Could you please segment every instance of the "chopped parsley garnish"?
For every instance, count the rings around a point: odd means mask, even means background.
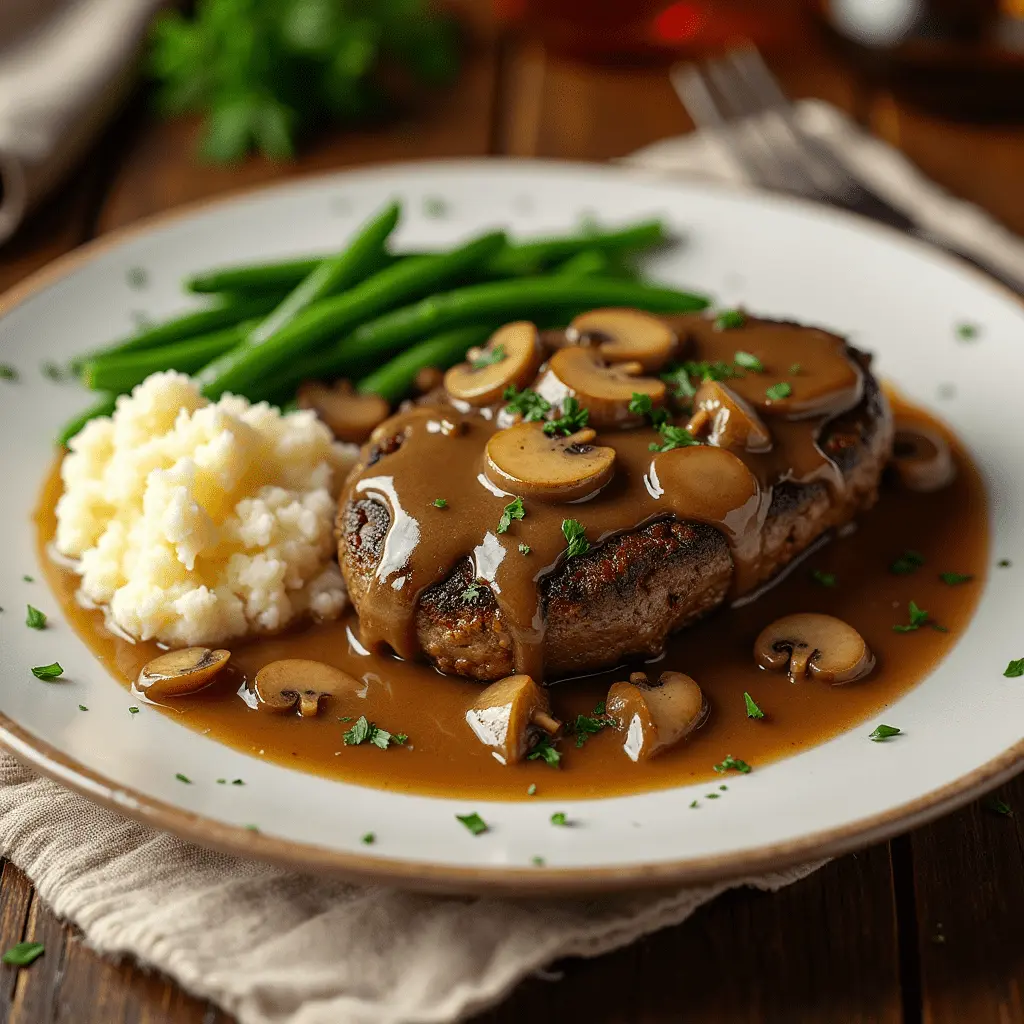
[[[661,379],[675,389],[674,393],[676,398],[692,398],[696,393],[696,389],[692,382],[686,364],[669,369],[661,375]]]
[[[46,627],[47,621],[46,615],[36,608],[27,604],[27,610],[26,625],[30,628],[38,630],[42,630]]]
[[[914,550],[907,550],[897,559],[890,566],[890,572],[899,575],[908,575],[913,573],[920,567],[925,564],[924,556]]]
[[[975,577],[971,574],[966,574],[955,572],[942,572],[939,577],[942,582],[950,586],[954,586],[972,581]]]
[[[873,741],[880,742],[900,734],[901,730],[897,727],[893,727],[885,724],[880,724],[868,737]]]
[[[233,779],[231,784],[236,786],[245,785],[245,781],[239,778],[235,778],[237,779]]]
[[[18,381],[19,377],[19,373],[12,365],[5,363],[0,363],[0,380],[4,380],[12,382]]]
[[[535,783],[531,783],[527,790],[527,795],[531,796],[536,795],[537,791],[537,786]]]
[[[361,842],[366,845],[372,845],[376,840],[376,835],[372,832],[368,832],[361,837]]]
[[[715,792],[705,794],[705,799],[719,799],[719,794]]]
[[[747,717],[753,719],[763,719],[765,715],[748,692],[744,692],[744,697]]]
[[[49,665],[34,667],[31,670],[33,675],[38,679],[45,681],[52,681],[62,676],[63,672],[62,666],[59,663],[55,662]]]
[[[566,814],[563,812],[556,812],[551,815],[550,821],[552,825],[561,826],[567,826],[568,822]]]
[[[1016,678],[1024,676],[1024,658],[1012,660],[1009,662],[1006,669],[1003,674],[1006,678]]]
[[[657,452],[666,452],[678,448],[698,445],[702,443],[685,428],[667,423],[661,423],[658,428],[662,438],[662,443],[653,442],[648,446],[650,451]]]
[[[694,809],[698,807],[699,806],[698,801],[699,800],[695,799],[689,804],[689,809]]]
[[[893,624],[892,630],[898,632],[905,632],[916,631],[922,626],[929,622],[929,613],[921,608],[912,600],[908,604],[909,624]]]
[[[569,730],[576,736],[576,748],[582,748],[591,735],[595,735],[611,724],[611,720],[601,717],[590,716],[579,714]]]
[[[461,596],[463,600],[469,603],[476,603],[482,597],[483,587],[479,582],[473,581],[464,589]]]
[[[148,282],[148,273],[144,268],[136,266],[128,269],[126,273],[126,280],[129,287],[136,290],[144,288]]]
[[[448,212],[448,205],[441,197],[428,196],[423,199],[422,207],[424,215],[430,218],[437,219],[445,217]]]
[[[730,754],[719,764],[712,766],[717,773],[722,774],[729,770],[734,770],[741,773],[746,774],[752,770],[750,765],[741,759],[736,758]]]
[[[977,325],[969,322],[961,322],[956,327],[956,334],[959,339],[964,340],[973,340],[979,335],[979,329]]]
[[[668,420],[668,411],[662,408],[654,408],[651,395],[642,393],[633,393],[629,406],[629,411],[637,415],[647,416],[654,427],[658,428]]]
[[[22,941],[11,947],[4,952],[1,959],[4,964],[22,967],[30,965],[44,953],[46,947],[41,943],[26,941]]]
[[[518,549],[521,554],[526,555],[530,554],[532,549],[527,543],[521,543],[518,545]]]
[[[226,779],[222,778],[218,778],[216,781],[217,784],[226,784]]]
[[[484,833],[488,831],[488,826],[476,811],[466,815],[455,815],[456,819],[464,825],[466,829],[476,836]]]
[[[589,410],[580,406],[576,398],[570,396],[561,404],[559,417],[546,423],[543,428],[545,434],[553,436],[559,433],[568,436],[586,427],[589,419]]]
[[[447,499],[443,498],[438,498],[433,500],[432,504],[436,507],[440,509],[446,509],[448,505]]]
[[[799,375],[802,371],[802,365],[799,363],[793,363],[789,368],[789,375]]]
[[[360,745],[367,742],[383,750],[387,749],[392,745],[403,745],[408,739],[406,734],[394,734],[378,727],[364,716],[360,716],[348,731],[343,734],[344,745]]]
[[[246,830],[258,833],[260,830],[258,825],[254,824],[247,824],[243,826]]]
[[[538,393],[528,387],[519,392],[514,385],[510,385],[504,392],[503,397],[507,403],[506,409],[510,412],[520,414],[525,422],[533,422],[542,420],[544,416],[551,408],[551,404]]]
[[[585,535],[585,529],[581,523],[574,519],[564,519],[560,527],[567,543],[566,558],[572,558],[584,554],[590,549],[590,545]]]
[[[22,578],[24,582],[31,583],[35,582],[34,577],[30,576],[32,575],[25,574]]]
[[[744,376],[727,363],[723,361],[688,361],[683,364],[690,376],[703,380],[723,381]]]
[[[734,362],[744,369],[757,373],[764,373],[764,366],[761,360],[751,353],[744,351],[737,351],[734,355]]]
[[[175,775],[175,779],[185,784],[192,784],[192,780],[180,772]]]
[[[61,382],[68,378],[68,373],[60,366],[52,361],[44,361],[40,366],[40,371],[46,378],[55,382]]]
[[[84,711],[89,711],[88,707],[82,704],[79,704],[79,710]]]
[[[736,309],[731,310],[724,310],[717,315],[715,321],[715,329],[720,330],[738,329],[746,324],[746,317],[742,310]]]
[[[792,393],[792,387],[790,383],[783,381],[766,388],[765,394],[768,399],[772,401],[778,401],[789,397]]]
[[[815,569],[810,574],[813,581],[826,588],[833,588],[837,586],[837,578],[836,574]]]
[[[531,862],[534,866],[541,867],[545,866],[545,859],[540,856],[535,856],[531,858]]]
[[[531,752],[527,755],[527,760],[543,760],[549,767],[556,768],[560,767],[561,754],[556,748],[550,738],[546,736],[542,736],[536,744]]]
[[[498,344],[491,348],[485,348],[476,356],[468,361],[472,369],[477,370],[499,363],[507,358],[507,354],[504,345]]]
[[[1013,810],[1006,802],[999,798],[994,796],[989,796],[983,803],[984,808],[990,812],[1009,817],[1013,817]]]
[[[1011,567],[1012,563],[1011,560],[1003,558],[1005,559],[1001,559],[997,562],[998,567],[1005,568]]]
[[[130,714],[134,715],[140,713],[139,707],[135,706],[129,706],[128,710]]]
[[[719,786],[719,790],[723,791],[727,791],[728,790],[728,786],[724,784],[723,784]]]
[[[508,531],[513,520],[523,520],[525,516],[525,510],[522,497],[516,497],[514,500],[505,506],[497,527],[497,532],[500,534]]]

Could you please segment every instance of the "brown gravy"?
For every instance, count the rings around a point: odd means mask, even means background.
[[[541,797],[599,797],[717,779],[711,767],[730,753],[757,767],[857,727],[869,733],[887,707],[928,673],[955,643],[971,618],[989,563],[988,521],[982,481],[966,453],[953,441],[958,479],[940,494],[914,494],[887,484],[876,507],[858,519],[855,530],[816,549],[765,595],[740,609],[724,609],[674,638],[653,671],[675,667],[698,680],[712,707],[707,723],[679,747],[635,765],[619,750],[620,735],[606,729],[577,750],[571,737],[563,740],[560,770],[536,761],[502,767],[472,735],[463,717],[482,684],[440,675],[427,666],[379,654],[360,655],[349,643],[349,631],[359,635],[355,616],[236,647],[228,674],[196,697],[177,699],[163,710],[184,724],[254,756],[353,783],[396,791],[498,799],[524,799],[532,783]],[[877,657],[877,666],[867,680],[835,688],[809,680],[794,685],[784,676],[759,670],[750,652],[760,629],[779,615],[808,610],[833,613],[858,628]],[[243,680],[272,659],[300,657],[327,661],[366,681],[366,697],[342,706],[325,703],[318,718],[283,716],[250,709],[236,693]],[[49,582],[66,616],[99,660],[126,686],[160,650],[155,644],[125,642],[106,631],[101,612],[82,608],[76,600],[77,577],[45,557],[56,528],[54,508],[61,487],[57,465],[46,484],[37,514],[38,539]],[[604,699],[610,683],[625,677],[621,669],[558,684],[552,690],[553,713],[567,722]],[[350,727],[338,718],[363,714],[387,730],[409,734],[408,749],[345,745],[341,736]],[[912,633],[894,633],[892,625],[908,622],[907,601],[913,600],[949,632],[924,628]],[[893,574],[888,566],[908,548],[922,553],[926,563],[910,575]],[[894,413],[904,420],[916,419],[947,436],[948,432],[926,415],[894,399]],[[748,691],[765,713],[763,721],[746,718],[743,691]],[[973,582],[952,586],[940,582],[939,572],[973,573]],[[836,574],[837,586],[825,587],[811,578],[812,570]]]

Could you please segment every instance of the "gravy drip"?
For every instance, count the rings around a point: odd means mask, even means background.
[[[369,648],[388,646],[406,661],[420,657],[414,618],[421,593],[444,580],[463,559],[470,558],[476,580],[491,589],[513,644],[515,671],[544,680],[543,648],[545,625],[539,582],[565,562],[564,518],[579,520],[591,545],[667,515],[711,525],[723,533],[733,553],[733,597],[751,591],[767,575],[762,567],[763,526],[776,485],[824,483],[837,503],[845,493],[844,475],[818,444],[825,423],[858,405],[864,393],[863,373],[841,338],[818,329],[749,318],[741,328],[720,330],[706,317],[689,315],[668,319],[680,340],[679,359],[732,363],[738,349],[758,357],[764,368],[723,382],[759,414],[770,431],[772,442],[768,450],[752,451],[703,445],[652,453],[650,446],[663,440],[651,426],[599,432],[593,443],[616,450],[615,475],[599,493],[565,504],[526,499],[526,515],[501,534],[497,528],[504,508],[516,495],[498,489],[485,475],[484,452],[488,438],[504,424],[500,406],[462,412],[451,406],[417,407],[388,420],[381,435],[401,439],[400,447],[349,477],[340,503],[372,498],[387,507],[391,521],[376,571],[359,606],[361,640]],[[765,392],[780,381],[790,384],[790,394],[773,400]],[[447,508],[434,507],[435,499],[445,499]]]

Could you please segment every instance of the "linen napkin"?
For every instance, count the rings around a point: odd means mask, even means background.
[[[32,207],[66,174],[113,110],[131,80],[136,58],[150,19],[162,0],[0,0],[0,245],[12,235]]]
[[[0,754],[0,851],[28,873],[54,911],[78,925],[95,949],[114,956],[131,955],[237,1016],[242,1024],[435,1024],[461,1019],[498,1001],[527,975],[564,956],[597,956],[685,918],[732,884],[773,890],[806,876],[820,865],[725,884],[573,900],[513,900],[433,897],[312,877],[204,850],[103,809],[22,767],[10,755]],[[1024,246],[977,209],[949,197],[882,144],[867,138],[839,113],[820,103],[802,104],[800,117],[861,170],[878,190],[924,222],[956,233],[957,244],[1024,275]],[[715,135],[695,135],[658,143],[626,161],[666,173],[740,181],[742,176]]]

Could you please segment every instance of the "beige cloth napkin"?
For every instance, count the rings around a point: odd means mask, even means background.
[[[163,0],[0,0],[0,245],[12,235],[31,208],[66,174],[113,110],[128,84],[151,16]]]
[[[501,999],[525,976],[563,956],[596,956],[685,918],[728,884],[570,901],[431,897],[319,879],[203,850],[102,809],[19,766],[9,755],[0,755],[0,851],[25,870],[57,913],[76,923],[100,952],[132,956],[237,1015],[243,1024],[397,1024],[454,1021]],[[860,164],[878,189],[930,224],[956,231],[958,243],[1024,274],[1024,247],[984,214],[943,194],[889,149],[866,138],[838,113],[820,104],[805,104],[800,115]],[[696,174],[735,182],[740,177],[713,136],[692,136],[658,144],[633,157],[631,163],[673,174]],[[731,883],[772,890],[806,876],[817,866]]]

